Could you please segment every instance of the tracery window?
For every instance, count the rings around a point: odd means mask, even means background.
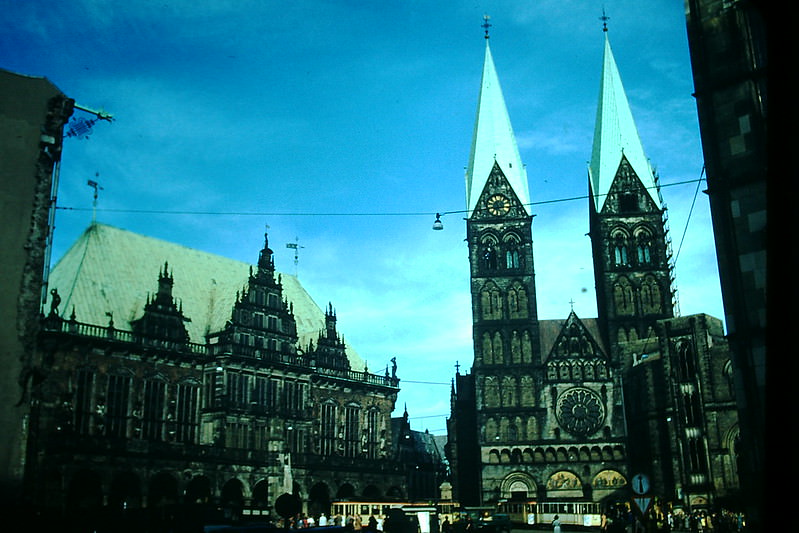
[[[484,395],[485,407],[499,407],[500,403],[499,390],[499,386],[495,377],[490,376],[486,378],[484,385]]]
[[[495,283],[487,283],[481,292],[481,299],[482,315],[483,319],[502,319],[502,307],[501,292]]]
[[[490,364],[494,363],[493,343],[491,337],[490,333],[484,332],[482,336],[482,348],[483,360],[484,364]]]
[[[525,331],[523,332],[521,348],[522,346],[522,358],[523,362],[528,363],[532,362],[532,346],[531,337],[529,331]]]
[[[519,247],[520,240],[518,236],[514,234],[509,234],[504,239],[503,243],[505,250],[505,268],[511,270],[518,269],[521,265]]]
[[[505,362],[505,357],[503,343],[503,338],[499,332],[495,332],[493,339],[493,345],[494,363],[501,364]]]
[[[652,235],[647,231],[639,231],[636,237],[637,260],[639,265],[648,265],[652,263]]]
[[[515,378],[507,376],[503,380],[502,387],[503,407],[515,407],[517,403],[516,399],[517,397],[517,393],[516,388],[517,386]]]
[[[516,282],[508,289],[508,306],[510,318],[527,318],[528,314],[528,299],[526,290],[521,283]]]
[[[521,340],[518,331],[513,331],[511,337],[511,361],[514,363],[520,363],[522,355],[521,354]]]
[[[614,302],[617,315],[632,315],[634,312],[633,289],[629,281],[625,278],[619,278],[616,282],[613,287]]]
[[[647,276],[642,283],[641,288],[641,301],[642,307],[645,313],[659,313],[662,309],[660,287],[656,279],[652,276]]]
[[[488,271],[494,271],[498,269],[497,242],[493,239],[485,239],[481,244],[482,264],[484,269]]]
[[[614,266],[625,266],[629,265],[628,250],[628,239],[626,234],[621,231],[617,231],[612,234],[611,243],[612,241],[612,258]]]
[[[527,407],[532,407],[535,405],[534,394],[534,387],[532,378],[529,376],[523,376],[521,380],[521,402],[522,406]]]
[[[485,425],[485,439],[487,443],[493,443],[496,439],[497,441],[498,433],[496,421],[492,418],[487,418]]]

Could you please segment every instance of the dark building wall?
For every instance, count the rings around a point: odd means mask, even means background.
[[[763,501],[765,463],[767,323],[766,295],[768,290],[766,256],[768,144],[768,39],[762,7],[753,1],[686,0],[687,25],[700,129],[705,159],[708,187],[728,334],[734,357],[735,386],[741,426],[741,476],[752,523],[758,524]]]
[[[23,400],[31,381],[37,378],[31,372],[45,267],[53,177],[60,159],[63,126],[71,114],[73,102],[46,79],[25,76],[0,70],[0,229],[0,273],[4,290],[0,292],[0,363],[3,369],[0,385],[0,481],[3,502],[18,495],[24,471],[26,438],[24,429],[29,410]]]

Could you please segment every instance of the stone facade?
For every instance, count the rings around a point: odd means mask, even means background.
[[[201,313],[195,305],[184,307],[177,278],[184,276],[200,281],[195,273],[175,271],[170,260],[153,275],[154,294],[147,295],[142,311],[127,326],[109,311],[106,325],[78,321],[82,303],[90,305],[78,280],[69,300],[73,304],[67,316],[56,287],[39,338],[40,379],[32,386],[26,495],[47,517],[64,515],[80,525],[84,519],[120,520],[125,513],[143,524],[173,526],[188,514],[202,521],[206,512],[225,512],[228,518],[248,513],[276,515],[272,506],[282,493],[297,495],[306,513],[329,512],[331,502],[338,498],[393,499],[408,498],[408,473],[394,445],[391,416],[399,389],[395,367],[380,375],[352,366],[347,347],[337,332],[335,311],[329,304],[314,342],[301,342],[293,302],[288,299],[267,242],[234,299],[221,329],[209,331],[203,343],[193,342],[186,325]],[[106,233],[121,247],[126,247],[124,234],[111,228],[93,227],[86,238],[104,240],[92,235]],[[169,245],[175,263],[184,264],[183,253],[196,262],[199,252]],[[89,269],[93,253],[104,250],[90,248],[81,261]],[[57,270],[55,280],[64,280],[64,273]]]

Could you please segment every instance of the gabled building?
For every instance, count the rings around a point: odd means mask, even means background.
[[[373,499],[407,496],[406,473],[393,450],[391,415],[400,386],[396,373],[372,374],[338,332],[332,304],[322,311],[293,276],[277,273],[267,238],[254,266],[100,224],[92,224],[57,264],[50,277],[50,309],[43,318],[33,369],[37,377],[30,389],[30,413],[26,495],[48,517],[67,512],[72,519],[94,527],[102,517],[138,519],[173,527],[201,517],[207,509],[223,509],[230,515],[269,513],[279,495],[290,492],[302,500],[305,513],[328,512],[332,499],[368,496]],[[169,523],[168,509],[187,513]]]
[[[454,376],[448,450],[456,499],[473,506],[513,502],[555,503],[562,514],[577,503],[601,504],[608,509],[613,502],[629,502],[633,492],[629,482],[636,475],[652,482],[645,494],[679,506],[703,507],[738,490],[735,464],[737,421],[730,383],[729,350],[719,320],[703,315],[677,318],[667,217],[658,182],[643,149],[605,29],[603,62],[588,185],[590,198],[588,215],[593,254],[598,318],[582,319],[573,312],[564,320],[543,320],[537,315],[531,201],[525,168],[520,158],[486,35],[486,48],[474,135],[466,178],[467,212],[466,227],[470,261],[473,324],[474,360],[470,373]],[[547,231],[546,220],[539,220],[536,232]]]

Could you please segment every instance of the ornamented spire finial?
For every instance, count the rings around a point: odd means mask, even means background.
[[[607,26],[607,21],[611,18],[607,16],[606,17],[605,11],[603,6],[602,16],[598,19],[603,21],[603,32],[607,32],[608,31]]]
[[[489,33],[489,29],[491,26],[490,22],[489,24],[490,16],[486,14],[483,18],[485,22],[481,25],[484,29],[485,33],[485,39],[489,39],[490,38]]]

